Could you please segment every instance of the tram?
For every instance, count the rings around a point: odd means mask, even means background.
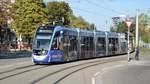
[[[43,63],[56,63],[65,62],[83,59],[87,59],[90,58],[114,55],[126,53],[127,51],[127,43],[125,39],[125,34],[121,33],[108,32],[96,31],[92,31],[82,30],[78,28],[68,28],[61,26],[53,26],[45,25],[47,26],[42,26],[38,27],[34,36],[32,48],[32,62],[36,64]]]

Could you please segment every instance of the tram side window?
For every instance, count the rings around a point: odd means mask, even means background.
[[[77,37],[75,36],[69,36],[70,45],[69,50],[70,51],[76,51],[77,49]]]
[[[64,43],[64,47],[66,47],[70,46],[70,44],[69,35],[66,35],[65,33],[63,43]]]
[[[97,50],[101,50],[99,51],[105,50],[105,38],[98,38],[97,43]]]
[[[116,38],[109,38],[109,50],[114,51],[116,51],[118,47],[118,39]]]
[[[88,45],[89,41],[88,43],[88,37],[86,37],[82,36],[81,39],[81,50],[83,51],[88,50]]]
[[[56,32],[54,38],[53,39],[52,46],[52,50],[62,50],[62,43],[61,38],[62,40],[60,32]]]
[[[81,50],[88,51],[89,51],[94,49],[93,37],[81,37]]]
[[[109,50],[112,51],[114,51],[113,47],[114,45],[113,38],[109,38],[109,43],[108,47],[109,45]]]
[[[119,49],[118,38],[116,38],[115,41],[115,51],[117,51]]]
[[[88,46],[89,44],[88,49],[88,50],[92,51],[94,48],[93,37],[88,37],[89,41]]]
[[[65,31],[64,33],[64,37],[63,41],[64,45],[64,52],[66,56],[72,56],[76,54],[77,48],[77,36],[71,35],[68,34],[71,32]]]

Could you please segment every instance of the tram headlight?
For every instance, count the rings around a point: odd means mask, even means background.
[[[42,54],[46,55],[48,52],[47,50],[44,50],[43,49]]]

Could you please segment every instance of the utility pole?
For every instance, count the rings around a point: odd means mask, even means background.
[[[139,60],[139,27],[138,29],[139,25],[138,26],[139,21],[138,18],[139,14],[139,10],[137,10],[136,17],[136,42],[135,55],[135,59],[138,60]]]

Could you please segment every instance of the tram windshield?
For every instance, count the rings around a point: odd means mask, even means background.
[[[44,50],[48,50],[49,48],[50,42],[52,35],[53,34],[37,34],[35,37],[33,45],[33,49]]]

